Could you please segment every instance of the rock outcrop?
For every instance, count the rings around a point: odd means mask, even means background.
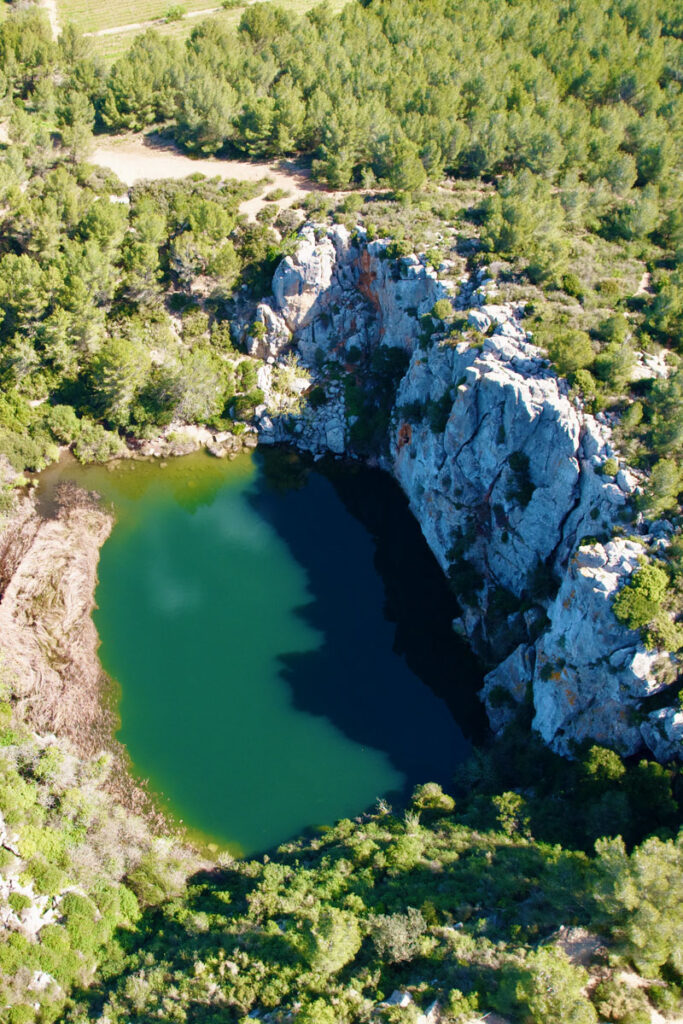
[[[522,303],[495,303],[495,284],[481,271],[476,279],[446,280],[417,256],[388,259],[387,245],[336,226],[325,233],[308,226],[295,256],[285,259],[274,276],[274,300],[259,307],[261,354],[272,363],[280,357],[289,330],[295,351],[327,393],[323,405],[309,403],[293,421],[269,417],[259,430],[261,441],[290,440],[315,453],[346,451],[355,418],[346,407],[341,377],[357,379],[357,359],[382,347],[402,349],[408,366],[398,385],[384,464],[400,483],[437,559],[459,589],[464,616],[454,625],[490,660],[502,662],[488,675],[483,693],[494,729],[502,727],[516,704],[529,694],[535,707],[534,727],[553,748],[567,755],[575,742],[589,737],[631,754],[645,742],[667,752],[675,746],[679,724],[662,716],[639,727],[633,714],[640,701],[660,688],[656,658],[612,614],[612,597],[637,565],[643,546],[620,539],[591,544],[591,537],[611,538],[639,478],[622,464],[616,478],[602,474],[604,463],[615,458],[608,421],[588,415],[569,396],[567,383],[556,376],[524,327]],[[447,298],[461,326],[452,332],[434,313],[435,303]]]

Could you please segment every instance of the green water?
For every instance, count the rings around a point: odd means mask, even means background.
[[[115,508],[116,524],[101,553],[95,617],[104,668],[120,684],[120,738],[127,748],[135,770],[176,817],[211,840],[243,854],[264,850],[311,826],[358,814],[380,796],[400,794],[417,781],[447,777],[469,747],[445,704],[419,679],[396,644],[397,628],[386,616],[386,588],[375,566],[376,543],[347,505],[332,481],[289,453],[270,452],[267,457],[246,455],[227,463],[199,454],[166,462],[122,462],[114,468],[64,465],[45,474],[40,488],[45,502],[57,482],[67,478],[100,493]]]

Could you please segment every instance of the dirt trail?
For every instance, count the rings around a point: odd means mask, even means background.
[[[286,191],[288,196],[276,202],[282,210],[314,191],[326,192],[332,199],[336,199],[344,193],[332,192],[312,181],[304,169],[294,164],[255,162],[211,158],[193,159],[182,153],[174,145],[161,144],[140,135],[129,135],[100,142],[90,158],[90,162],[113,171],[129,187],[139,181],[169,178],[177,179],[198,173],[211,177],[217,176],[225,180],[257,182],[268,178],[258,196],[242,203],[240,208],[251,220],[268,201],[266,195],[276,189]]]
[[[40,4],[47,13],[52,32],[53,38],[57,39],[60,33],[57,9],[57,4],[56,0],[40,0]]]
[[[162,18],[158,18],[150,20],[136,23],[131,23],[90,32],[82,33],[87,37],[103,37],[127,33],[134,31],[143,31],[166,23],[166,19]],[[183,20],[193,18],[204,17],[217,13],[222,9],[219,7],[209,7],[209,8],[188,12],[183,16]]]

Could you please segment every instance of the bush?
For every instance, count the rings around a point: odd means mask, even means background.
[[[613,979],[609,979],[598,984],[592,995],[592,1000],[602,1020],[622,1024],[651,1024],[651,1012],[647,999],[642,991],[638,989],[633,989]]]
[[[453,306],[451,301],[446,298],[442,298],[435,303],[431,311],[431,316],[436,319],[443,321],[449,320],[453,313]]]
[[[652,516],[656,516],[676,508],[678,501],[678,496],[683,486],[683,473],[674,460],[664,458],[657,461],[652,469],[645,493],[641,501],[643,511]]]
[[[122,454],[125,448],[120,436],[85,417],[81,422],[81,429],[78,437],[74,445],[74,454],[81,463],[94,462],[105,462]]]
[[[430,428],[434,434],[439,434],[445,431],[453,405],[453,400],[448,390],[439,400],[429,400],[426,409],[427,417]]]
[[[661,605],[668,588],[668,576],[664,569],[652,564],[643,566],[633,573],[630,582],[623,586],[614,599],[613,606],[614,613],[618,620],[631,629],[636,630],[649,625],[656,617],[661,609]]]
[[[412,801],[415,806],[420,809],[427,810],[442,811],[447,813],[453,811],[455,806],[455,802],[451,796],[444,793],[442,787],[436,783],[430,782],[418,786],[414,791],[412,797]]]
[[[625,953],[642,973],[652,976],[667,964],[680,975],[683,971],[683,903],[679,897],[683,887],[683,833],[677,841],[666,843],[656,837],[649,838],[629,856],[622,839],[599,840],[595,847],[598,857],[595,896],[604,916],[604,922]]]
[[[535,488],[530,475],[530,464],[528,456],[524,452],[516,451],[509,456],[508,463],[509,467],[512,472],[512,480],[508,488],[507,495],[508,499],[515,501],[524,508],[528,505],[533,495]]]
[[[580,300],[583,298],[583,289],[580,280],[576,274],[572,273],[568,273],[562,276],[562,287],[565,293]]]
[[[312,409],[318,409],[327,403],[327,396],[323,387],[319,385],[315,385],[308,394],[308,402]]]
[[[354,959],[361,945],[361,934],[358,922],[353,914],[347,911],[331,907],[323,910],[314,917],[305,923],[300,945],[302,954],[314,972],[323,975],[329,975],[335,973],[348,963]]]
[[[586,332],[578,330],[559,330],[554,332],[544,341],[549,355],[560,375],[564,376],[576,373],[591,365],[595,359],[595,355],[590,337]]]
[[[501,992],[495,997],[501,1011],[506,1014],[515,1007],[523,1007],[522,1018],[535,1024],[594,1024],[597,1020],[595,1009],[582,992],[589,975],[583,968],[572,966],[564,953],[552,947],[542,947],[528,955],[523,967],[510,970],[501,985]]]
[[[421,945],[421,939],[427,928],[422,912],[414,908],[408,908],[406,913],[396,913],[389,915],[371,915],[369,919],[370,933],[373,943],[380,958],[387,963],[396,963],[413,959],[419,952]]]
[[[63,405],[55,405],[49,409],[46,415],[46,424],[57,441],[66,444],[70,444],[78,437],[81,427],[81,422],[71,406]]]

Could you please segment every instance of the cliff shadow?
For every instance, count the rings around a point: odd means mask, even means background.
[[[397,484],[384,472],[363,466],[326,460],[318,464],[292,450],[277,448],[259,454],[259,481],[249,497],[254,508],[277,532],[306,573],[311,600],[295,612],[323,638],[317,650],[282,654],[278,666],[297,710],[326,717],[353,742],[384,752],[405,778],[404,789],[418,781],[449,782],[455,768],[487,734],[485,715],[477,694],[484,670],[469,648],[452,630],[452,619],[459,614],[458,605]]]

